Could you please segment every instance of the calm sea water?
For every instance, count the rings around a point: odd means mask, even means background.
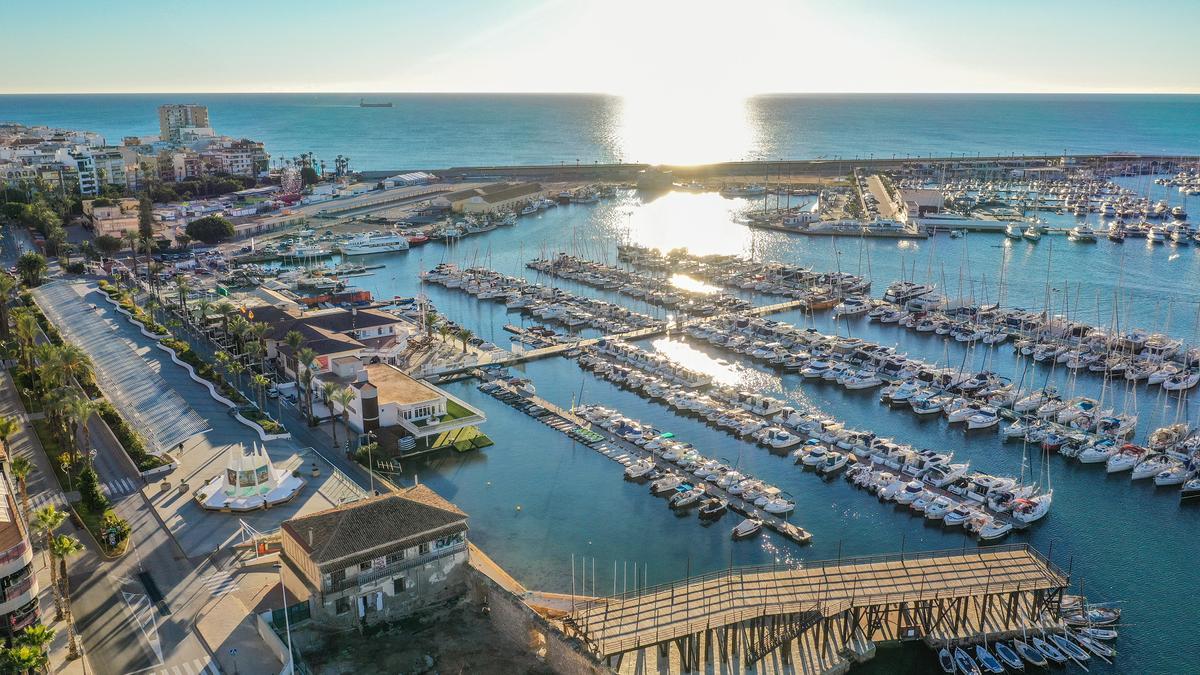
[[[373,170],[503,164],[630,161],[688,163],[765,158],[877,157],[934,155],[1134,151],[1197,154],[1200,148],[1194,125],[1200,117],[1200,96],[1086,95],[780,95],[684,104],[675,110],[661,100],[651,103],[600,95],[371,94],[368,100],[393,102],[394,108],[360,108],[355,94],[158,94],[150,95],[0,95],[0,120],[88,129],[102,133],[114,144],[124,136],[157,134],[157,105],[167,102],[192,102],[209,105],[212,125],[221,133],[263,140],[273,157],[286,158],[310,151],[330,165],[338,153],[351,157],[353,169]]]
[[[728,565],[825,559],[846,555],[978,546],[972,539],[900,512],[839,480],[826,483],[781,458],[600,380],[559,358],[528,363],[522,368],[546,398],[565,407],[578,400],[611,406],[663,429],[780,486],[797,500],[796,520],[815,534],[815,544],[801,548],[768,535],[749,543],[729,540],[730,517],[711,528],[675,515],[643,486],[623,481],[619,465],[480,393],[468,382],[449,384],[450,391],[488,412],[487,432],[497,443],[487,451],[406,464],[406,478],[415,475],[472,513],[472,538],[530,586],[570,592],[572,555],[587,559],[589,592],[610,593],[635,562],[657,583]],[[1194,343],[1200,272],[1200,248],[1149,247],[1143,243],[1076,245],[1050,235],[1037,244],[980,234],[956,240],[941,236],[921,242],[812,239],[753,231],[731,220],[747,203],[710,194],[673,193],[648,202],[631,195],[597,205],[569,205],[453,246],[431,244],[400,254],[355,259],[387,266],[358,282],[381,297],[426,292],[443,313],[499,344],[508,345],[504,323],[530,323],[501,305],[437,286],[421,287],[416,274],[442,261],[480,265],[536,279],[523,263],[536,256],[563,250],[613,262],[618,240],[669,248],[686,245],[695,253],[733,253],[866,273],[876,281],[874,296],[901,273],[946,284],[950,291],[995,299],[1002,277],[1007,304],[1040,308],[1048,294],[1058,310],[1108,324],[1113,296],[1121,298],[1121,322],[1163,329]],[[676,336],[642,343],[726,381],[819,408],[857,428],[869,429],[918,446],[951,450],[980,469],[998,473],[1048,479],[1056,494],[1052,514],[1011,541],[1030,541],[1067,569],[1092,599],[1123,601],[1130,625],[1122,629],[1117,666],[1092,671],[1157,673],[1189,671],[1196,660],[1172,647],[1187,641],[1195,614],[1189,591],[1200,546],[1192,535],[1200,524],[1200,509],[1180,506],[1176,489],[1162,489],[1051,456],[1045,464],[1018,443],[1003,443],[996,433],[975,433],[880,406],[874,393],[858,393],[781,374]],[[859,320],[834,326],[826,313],[809,318],[796,313],[778,317],[791,323],[866,337],[932,361],[995,370],[1027,383],[1056,382],[1062,391],[1101,396],[1100,379],[1017,362],[1009,345],[968,349],[955,342]],[[1181,415],[1194,418],[1196,407],[1144,385],[1104,392],[1105,401],[1139,411],[1141,436]],[[936,662],[922,647],[887,650],[863,672],[928,672]],[[541,279],[579,293],[639,305],[621,297],[562,280]]]

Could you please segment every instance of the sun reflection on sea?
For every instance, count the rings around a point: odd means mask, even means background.
[[[683,274],[673,274],[669,279],[670,284],[675,287],[680,289],[697,293],[710,294],[719,291],[717,287],[713,286],[693,277]]]
[[[763,392],[781,390],[780,377],[748,367],[739,362],[731,362],[711,356],[682,340],[663,337],[653,341],[652,344],[655,349],[686,368],[709,375],[713,378],[714,383]]]
[[[685,248],[695,255],[724,254],[737,254],[746,255],[750,253],[753,230],[734,221],[736,215],[747,207],[742,199],[728,199],[716,193],[699,193],[672,192],[642,203],[623,213],[624,223],[619,220],[615,224],[625,226],[626,230],[623,240],[658,249],[664,253],[676,248]]]

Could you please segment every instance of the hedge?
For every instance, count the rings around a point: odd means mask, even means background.
[[[137,432],[133,430],[119,414],[109,401],[98,402],[97,412],[110,428],[140,472],[145,471],[164,465],[164,460],[147,452],[144,442]]]

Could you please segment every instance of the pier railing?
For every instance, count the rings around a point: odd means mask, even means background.
[[[1068,575],[1030,544],[1021,542],[970,549],[966,547],[915,552],[902,552],[805,562],[797,564],[768,564],[730,567],[651,586],[647,586],[606,596],[605,600],[629,600],[711,581],[762,573],[774,573],[791,570],[808,570],[849,566],[924,560],[938,557],[993,554],[1012,552],[1026,552],[1044,565],[1052,577],[1060,577],[1065,586]]]

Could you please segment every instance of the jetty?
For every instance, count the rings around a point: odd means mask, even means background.
[[[1026,543],[978,549],[892,554],[800,563],[737,567],[606,597],[576,600],[568,617],[563,620],[564,630],[582,641],[593,655],[617,672],[775,672],[816,673],[844,672],[850,661],[868,658],[877,642],[922,640],[932,647],[1021,637],[1024,633],[1063,630],[1059,615],[1070,576]]]

